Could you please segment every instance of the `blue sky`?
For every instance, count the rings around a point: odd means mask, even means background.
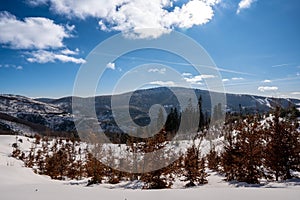
[[[18,0],[14,1],[2,0],[0,6],[0,93],[7,93],[18,94],[33,97],[59,97],[72,95],[74,82],[81,65],[87,62],[87,56],[98,44],[119,33],[137,40],[141,38],[148,39],[154,37],[159,38],[172,31],[179,31],[199,43],[209,54],[219,69],[226,92],[233,93],[253,94],[265,96],[300,98],[300,12],[300,1],[296,0],[192,0],[188,1],[160,0],[147,1],[137,0],[128,1],[124,0],[102,1],[90,0],[86,1],[64,0]],[[205,80],[211,78],[208,74],[198,75],[184,59],[170,53],[157,50],[146,49],[134,51],[122,56],[106,65],[106,70],[101,79],[97,89],[97,94],[107,94],[111,93],[116,83],[129,71],[141,65],[148,64],[146,76],[163,76],[169,73],[169,68],[175,69],[182,75],[182,79],[194,87],[206,89]],[[155,35],[149,33],[139,33],[138,28],[160,28],[164,31]],[[178,86],[173,80],[163,82],[156,81],[157,84],[168,86]],[[123,91],[133,89],[129,85]],[[155,85],[153,80],[148,86]]]

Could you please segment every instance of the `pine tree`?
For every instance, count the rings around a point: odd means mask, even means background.
[[[165,131],[172,133],[176,132],[178,130],[179,126],[179,120],[177,108],[171,108],[171,112],[170,113],[167,117],[167,118],[165,126]]]
[[[182,132],[182,134],[185,133],[197,132],[199,125],[199,120],[198,122],[199,116],[199,104],[197,109],[197,107],[193,105],[192,100],[190,97],[188,100],[187,106],[183,108],[183,110],[180,116],[180,129]]]
[[[214,146],[213,145],[210,151],[207,155],[206,157],[207,159],[208,164],[208,168],[215,171],[219,171],[220,159],[220,158],[217,152],[216,151]]]
[[[95,156],[87,151],[87,157],[86,155],[87,160],[85,166],[86,172],[88,177],[91,177],[91,179],[88,184],[89,185],[95,184],[102,183],[102,179],[103,180],[107,170],[106,171],[106,166],[101,163]]]
[[[40,148],[37,152],[35,159],[36,164],[38,168],[38,173],[40,174],[44,174],[45,172],[45,161],[44,157],[43,152]]]
[[[298,130],[298,122],[295,120],[291,120],[287,118],[281,120],[279,116],[280,110],[278,106],[275,111],[273,120],[268,122],[270,127],[267,131],[266,136],[267,143],[265,151],[264,163],[270,173],[274,175],[277,182],[279,178],[284,180],[292,178],[290,171],[291,169],[299,170],[300,142],[300,134]]]
[[[186,177],[185,181],[189,181],[190,182],[186,184],[186,187],[191,187],[196,185],[197,184],[203,184],[207,183],[207,178],[206,180],[207,174],[205,171],[205,162],[204,158],[200,159],[200,154],[199,149],[196,148],[195,144],[193,144],[193,146],[188,149],[186,155],[184,159],[184,176]]]
[[[205,122],[204,115],[202,109],[202,97],[200,96],[198,100],[198,106],[199,120],[197,132],[203,131],[204,127],[204,126],[208,124],[205,124]]]
[[[34,163],[35,153],[35,149],[33,143],[30,149],[29,153],[26,159],[25,160],[25,166],[31,168],[33,167]]]
[[[241,164],[239,166],[237,180],[253,184],[259,183],[259,179],[263,176],[262,165],[262,159],[263,145],[261,128],[261,124],[257,121],[256,117],[249,117],[237,126],[238,135],[237,136],[237,142],[238,150],[240,157],[236,158],[240,160],[236,161]]]
[[[144,153],[148,154],[148,156],[144,158],[144,169],[154,169],[157,167],[158,163],[160,164],[163,162],[169,162],[165,160],[168,156],[171,157],[171,155],[168,155],[168,152],[163,153],[165,154],[159,153],[155,154],[155,152],[163,149],[166,145],[167,144],[166,139],[166,133],[163,129],[162,131],[152,138],[148,138],[144,145],[140,147],[140,151]],[[143,188],[146,189],[160,189],[167,188],[171,187],[172,183],[173,183],[174,179],[171,175],[171,174],[174,169],[174,168],[169,166],[157,170],[141,174],[141,179],[145,184]]]
[[[248,117],[244,120],[236,123],[234,127],[229,126],[225,138],[226,136],[227,143],[224,148],[224,151],[222,155],[222,164],[223,172],[225,172],[226,179],[229,181],[234,180],[245,182],[253,184],[255,183],[259,183],[259,179],[263,176],[262,165],[263,139],[262,141],[261,126],[255,117]],[[234,131],[236,135],[232,135]]]
[[[160,129],[161,130],[164,126],[165,118],[162,108],[159,108],[158,116],[156,125],[156,129]]]
[[[69,163],[67,171],[67,177],[72,179],[76,179],[78,175],[78,171],[76,159],[77,153],[75,148],[75,144],[74,140],[70,140],[72,141],[66,143],[66,151],[68,155],[68,163]]]
[[[16,138],[16,142],[12,144],[13,149],[12,156],[12,157],[17,158],[19,158],[20,154],[21,156],[21,151],[18,144],[17,135]]]
[[[225,134],[224,135],[225,139],[224,150],[222,154],[221,155],[221,162],[222,172],[225,173],[226,179],[227,181],[231,181],[236,179],[237,177],[237,169],[240,164],[238,161],[240,156],[238,150],[238,148],[235,143],[235,137],[233,134],[233,129],[232,124],[230,124],[226,126],[225,125],[224,130]]]
[[[46,164],[45,168],[46,170],[46,174],[50,176],[51,178],[56,179],[63,180],[67,173],[66,174],[69,165],[68,156],[67,152],[66,154],[66,150],[63,146],[62,148],[58,150],[59,151],[52,153],[54,154],[47,159],[46,160]]]
[[[79,146],[78,153],[79,158],[76,160],[75,165],[76,169],[77,167],[77,179],[80,180],[81,180],[84,175],[85,172],[83,164],[82,154],[82,150]]]

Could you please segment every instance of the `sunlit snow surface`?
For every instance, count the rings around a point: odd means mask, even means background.
[[[11,146],[17,139],[13,136],[0,136],[0,200],[49,200],[57,199],[88,200],[136,200],[140,199],[147,200],[159,199],[186,200],[192,199],[227,200],[239,199],[248,200],[257,200],[262,199],[266,200],[270,199],[275,200],[288,200],[299,199],[300,195],[300,182],[293,180],[284,183],[276,182],[269,183],[263,186],[250,186],[246,184],[238,183],[228,183],[223,181],[223,177],[215,173],[209,173],[208,184],[189,189],[184,189],[182,181],[176,180],[172,189],[160,190],[142,190],[139,182],[125,182],[115,185],[106,184],[96,185],[90,187],[86,187],[86,180],[82,181],[58,181],[52,180],[48,177],[35,174],[31,169],[23,167],[23,163],[9,156],[12,150]],[[23,139],[21,146],[21,150],[29,150],[31,145],[28,138],[22,137],[18,137]]]

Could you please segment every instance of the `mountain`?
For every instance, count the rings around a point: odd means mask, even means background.
[[[130,114],[133,119],[137,116],[146,116],[151,106],[155,104],[162,104],[166,110],[169,111],[171,107],[176,107],[180,110],[180,105],[176,97],[172,92],[173,91],[185,97],[185,100],[188,101],[190,97],[191,92],[195,92],[197,97],[201,96],[203,104],[203,112],[211,113],[211,94],[214,93],[206,90],[192,89],[176,87],[170,89],[164,87],[154,88],[142,90],[138,90],[132,93],[127,93],[119,95],[115,95],[114,98],[119,102],[125,101],[128,96],[131,96],[129,103],[130,103]],[[273,98],[260,96],[250,95],[230,94],[226,94],[227,103],[226,108],[226,112],[240,112],[240,105],[244,113],[253,113],[257,112],[262,113],[266,112],[273,108],[276,104],[286,108],[289,106],[294,105],[300,108],[300,100],[296,99]],[[99,119],[107,119],[111,114],[111,96],[97,96],[95,99],[95,108]],[[39,101],[56,105],[65,111],[71,113],[72,111],[72,97],[66,97],[58,99],[35,99]],[[91,100],[93,99],[86,98],[83,100]]]
[[[74,117],[72,113],[72,97],[67,97],[56,99],[42,98],[36,99],[15,95],[0,95],[0,133],[4,134],[9,132],[14,133],[18,132],[25,133],[37,133],[59,135],[68,133],[75,134]],[[177,110],[182,110],[179,101],[173,93],[179,94],[184,97],[186,102],[189,100],[191,92],[195,92],[197,97],[201,96],[203,104],[203,112],[210,114],[212,109],[211,108],[210,92],[205,90],[181,88],[175,87],[170,89],[163,87],[140,90],[131,93],[126,93],[113,96],[118,105],[129,99],[129,113],[134,122],[142,126],[149,124],[150,119],[148,113],[152,105],[161,103],[168,113],[173,106],[179,109]],[[248,95],[226,94],[227,101],[226,112],[240,112],[240,108],[245,113],[251,113],[258,112],[263,113],[268,111],[276,105],[280,104],[283,108],[293,105],[300,107],[300,100],[294,99],[282,99]],[[111,102],[112,96],[107,95],[105,96],[99,96],[95,97],[95,108],[98,120],[102,128],[108,133],[122,133],[122,130],[116,125],[111,108]],[[94,100],[91,98],[85,98],[77,97],[81,102]]]
[[[72,115],[63,109],[58,106],[54,104],[46,103],[32,99],[27,97],[16,95],[0,95],[0,133],[4,134],[7,133],[14,133],[33,134],[38,133],[56,135],[62,135],[68,133],[75,132],[75,128]]]

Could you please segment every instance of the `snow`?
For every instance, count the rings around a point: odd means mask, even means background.
[[[55,131],[55,127],[57,128],[65,122],[73,122],[73,115],[69,113],[66,113],[63,109],[56,105],[50,104],[45,103],[34,100],[27,97],[16,95],[10,95],[0,94],[0,113],[8,115],[17,118],[21,119],[25,119],[25,121],[31,121],[27,119],[30,118],[34,118],[38,120],[37,122],[32,121],[31,122],[39,124],[43,123],[43,125],[47,126]],[[28,127],[19,123],[10,122],[5,120],[0,120],[2,122],[8,125],[13,130],[24,135],[33,135],[36,133]],[[43,122],[38,121],[40,120]]]
[[[300,103],[296,103],[297,108],[300,112]]]
[[[179,180],[174,183],[173,189],[157,190],[142,190],[140,185],[141,183],[137,181],[129,182],[122,182],[116,185],[106,184],[97,185],[86,187],[86,181],[58,181],[52,180],[48,177],[35,174],[31,169],[23,167],[23,163],[11,157],[12,148],[11,146],[16,140],[16,136],[0,136],[0,200],[42,200],[65,199],[80,200],[84,199],[93,200],[105,199],[116,200],[136,200],[141,199],[145,200],[162,199],[170,199],[174,200],[191,199],[229,200],[240,199],[246,200],[261,199],[265,199],[280,200],[285,199],[294,200],[299,199],[300,193],[300,182],[296,180],[291,180],[288,182],[275,182],[267,184],[263,186],[251,186],[241,183],[228,183],[224,181],[222,176],[216,173],[209,172],[208,184],[188,189],[183,188],[182,184],[178,184]],[[28,138],[19,136],[18,139],[22,139],[21,150],[29,150],[31,144]]]
[[[1,122],[9,126],[14,132],[21,133],[28,136],[33,135],[33,136],[39,133],[35,131],[31,128],[23,124],[21,124],[14,122],[9,121],[1,119],[0,118],[0,122]]]
[[[264,99],[256,98],[253,96],[251,96],[252,98],[262,105],[266,105],[267,107],[272,108],[271,103],[270,105],[270,100],[267,98]]]

